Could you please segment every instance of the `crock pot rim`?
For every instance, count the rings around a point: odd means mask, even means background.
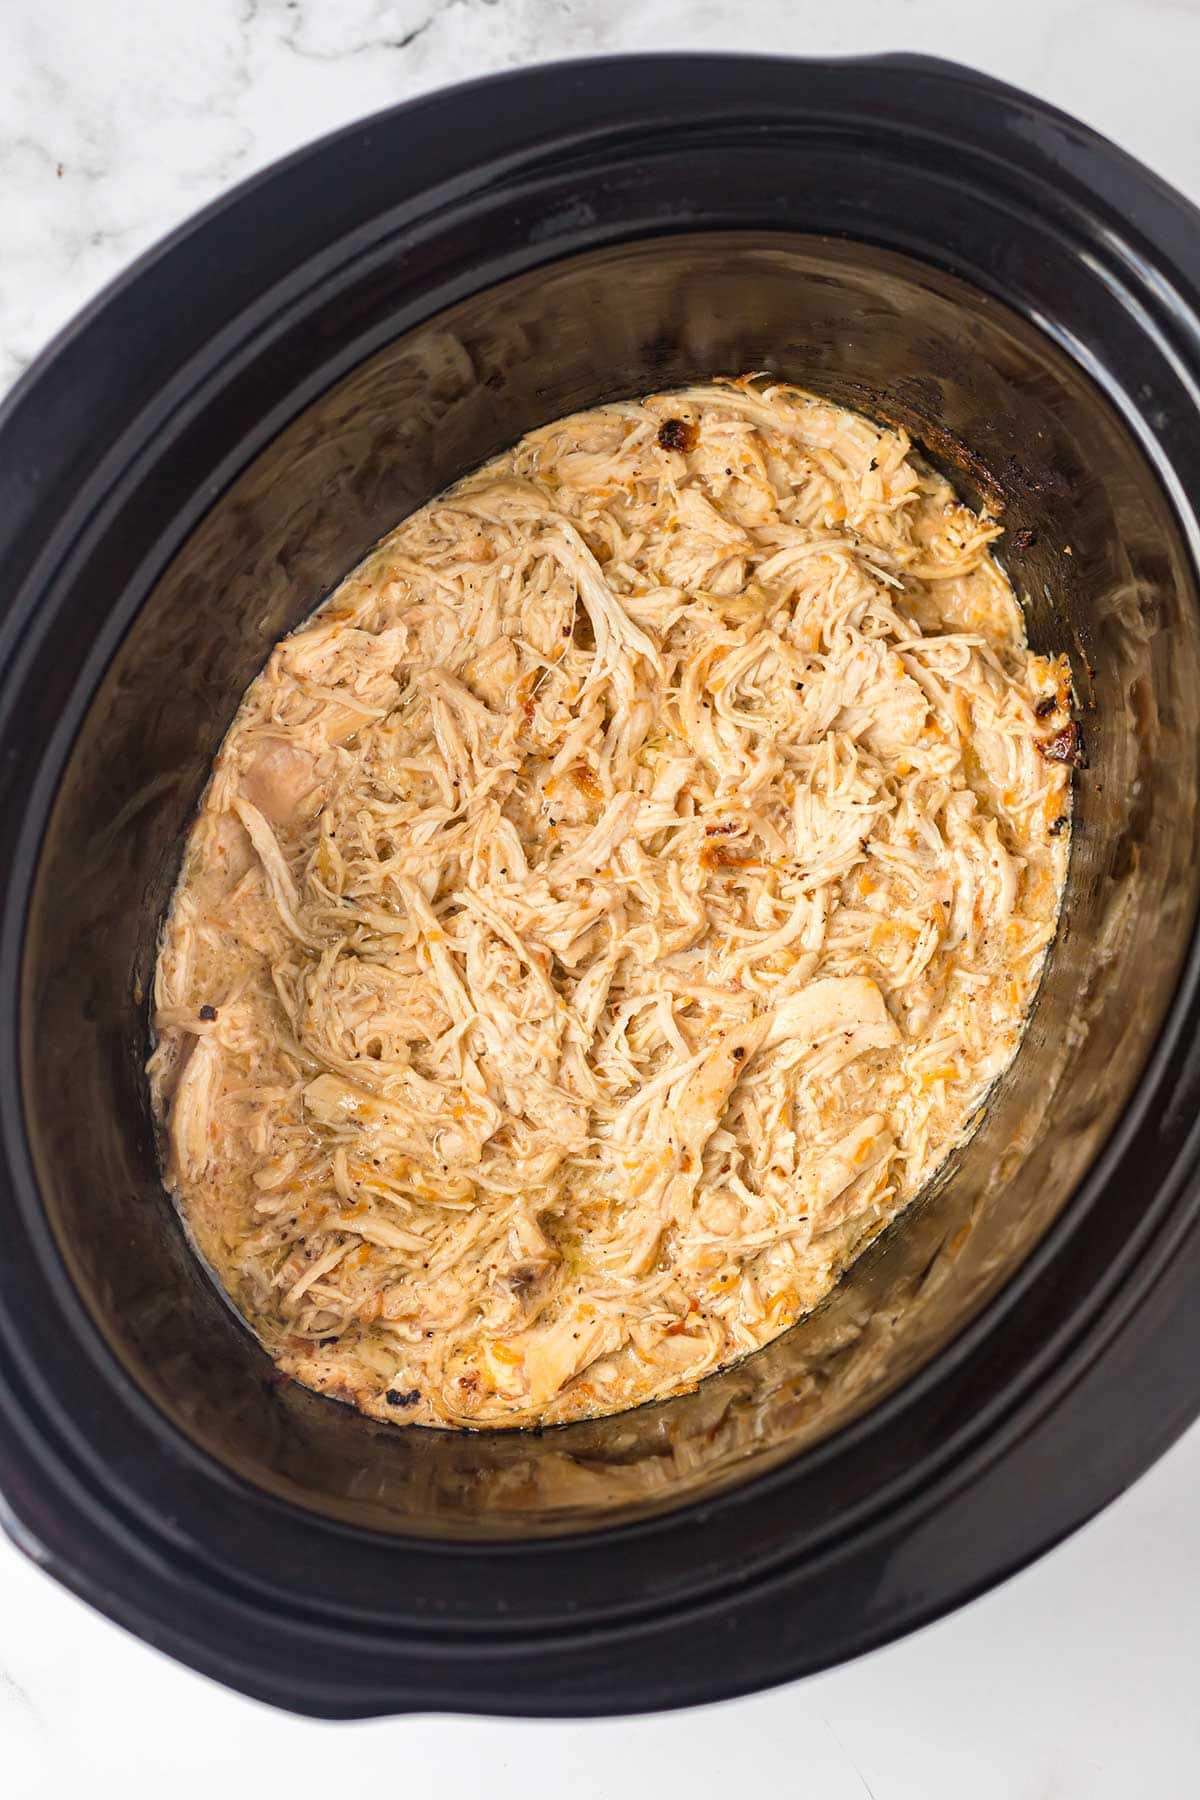
[[[7,429],[28,396],[49,373],[69,345],[84,335],[93,321],[104,316],[130,287],[151,275],[155,268],[174,254],[185,252],[203,226],[221,217],[236,199],[303,169],[310,158],[320,158],[335,145],[348,143],[361,133],[382,128],[387,122],[478,93],[498,82],[521,84],[567,72],[591,71],[597,74],[634,63],[644,68],[717,67],[748,73],[769,66],[790,66],[785,59],[698,57],[690,58],[658,57],[580,61],[532,71],[519,71],[500,77],[490,77],[396,108],[367,121],[332,134],[262,173],[207,209],[149,253],[107,289],[59,338],[28,372],[0,410],[0,448]],[[1038,1257],[1052,1255],[1051,1244],[1061,1247],[1061,1234],[1071,1235],[1086,1210],[1081,1203],[1084,1192],[1099,1189],[1151,1102],[1151,1089],[1178,1048],[1179,1034],[1186,1020],[1194,1013],[1198,957],[1194,943],[1186,979],[1182,984],[1170,1017],[1139,1085],[1137,1099],[1086,1182],[1028,1264],[1031,1281],[1036,1273]],[[1014,101],[1044,120],[1069,128],[1077,142],[1082,135],[1096,155],[1118,160],[1126,177],[1133,175],[1142,183],[1154,183],[1160,199],[1189,212],[1186,205],[1107,144],[1087,133],[1064,116],[986,78],[956,68],[916,57],[849,59],[843,64],[820,63],[812,66],[825,69],[836,67],[868,69],[885,65],[921,73],[922,77],[954,83],[966,82],[993,95]],[[1104,1346],[1144,1299],[1149,1272],[1143,1281],[1124,1289],[1124,1306],[1106,1316],[1106,1333],[1088,1339],[1086,1361],[1102,1354]],[[786,1470],[762,1476],[712,1503],[697,1502],[668,1516],[675,1521],[686,1512],[702,1513],[754,1491],[759,1484],[786,1477]],[[1175,1166],[1181,1182],[1192,1173],[1196,1150],[1194,1139],[1182,1150]],[[946,1356],[966,1354],[971,1334],[990,1314],[990,1309],[941,1355]],[[81,1569],[62,1566],[54,1570],[75,1587],[88,1585]],[[1145,1266],[1147,1270],[1159,1270],[1170,1249],[1165,1237]],[[15,1517],[24,1517],[18,1498],[21,1484],[18,1475],[9,1499]],[[1178,1214],[1175,1231],[1181,1242],[1191,1229],[1191,1217]],[[938,1357],[900,1395],[907,1395],[941,1363]],[[12,1093],[11,1070],[5,1094],[6,1107]],[[884,1409],[900,1396],[893,1395],[882,1403]],[[635,1533],[642,1528],[636,1525],[620,1529]],[[1191,1403],[1193,1412],[1200,1401],[1199,1392]],[[117,1612],[117,1608],[101,1600],[106,1610]],[[155,1633],[140,1626],[144,1635],[153,1637]],[[862,1421],[844,1428],[852,1433]],[[718,1691],[734,1691],[732,1682]],[[1022,1269],[1017,1279],[1023,1281],[1027,1269]],[[1050,1406],[1049,1388],[1042,1391]],[[1075,1364],[1070,1379],[1080,1372]],[[1008,1305],[1014,1303],[1014,1295],[1009,1293]],[[819,1454],[824,1444],[809,1454]],[[1060,1374],[1069,1366],[1062,1364]]]

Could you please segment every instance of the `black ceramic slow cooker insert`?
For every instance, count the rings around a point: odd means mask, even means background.
[[[309,1714],[351,1715],[421,1708],[560,1714],[661,1708],[758,1687],[852,1655],[939,1613],[1017,1567],[1092,1514],[1161,1452],[1200,1407],[1197,977],[1200,457],[1200,216],[1124,154],[1052,109],[963,69],[907,58],[838,63],[652,56],[530,70],[438,94],[328,138],[232,193],[139,263],[64,334],[9,398],[0,422],[0,1482],[12,1535],[62,1581],[141,1636],[236,1687]],[[1028,606],[1034,647],[1069,653],[1086,744],[1064,917],[1024,1045],[969,1146],[812,1317],[692,1395],[607,1420],[530,1433],[456,1435],[379,1425],[281,1380],[190,1254],[158,1176],[143,1073],[155,935],[212,755],[267,652],[403,515],[535,425],[618,396],[762,369],[908,429],[927,455],[1007,526],[999,551]]]

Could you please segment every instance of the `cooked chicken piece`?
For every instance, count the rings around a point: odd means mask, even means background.
[[[547,425],[419,511],[372,552],[303,628],[277,646],[226,738],[186,851],[156,970],[151,1092],[166,1130],[166,1174],[199,1247],[284,1371],[381,1419],[446,1427],[524,1425],[604,1413],[678,1391],[769,1340],[825,1295],[849,1256],[905,1207],[964,1134],[1017,1045],[1057,917],[1069,845],[1070,769],[1045,747],[1072,727],[1068,665],[1026,651],[1020,607],[988,548],[1000,528],[961,505],[896,432],[796,391],[749,378],[613,405]]]
[[[802,989],[782,1000],[769,1020],[765,1041],[768,1046],[794,1039],[815,1043],[835,1031],[850,1032],[867,1029],[872,1047],[886,1048],[899,1042],[900,1033],[888,1014],[883,996],[875,981],[865,977],[828,977],[809,981]]]
[[[220,1050],[215,1038],[206,1036],[195,1040],[174,1090],[171,1108],[169,1176],[176,1185],[195,1182],[205,1175],[215,1147],[213,1141],[213,1112],[220,1081]]]
[[[317,759],[312,753],[285,740],[268,739],[263,742],[241,775],[243,792],[256,809],[273,827],[287,827],[299,819],[318,793]]]
[[[542,1409],[564,1389],[572,1379],[592,1361],[616,1348],[622,1339],[617,1321],[583,1314],[579,1308],[571,1308],[543,1329],[532,1333],[524,1349],[523,1365],[528,1388],[528,1405],[536,1410]]]

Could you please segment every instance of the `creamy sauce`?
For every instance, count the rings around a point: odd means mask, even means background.
[[[380,1418],[448,1426],[529,1424],[610,1412],[678,1391],[770,1340],[823,1298],[851,1259],[912,1199],[975,1118],[986,1091],[1013,1056],[1056,924],[1068,850],[1072,735],[1068,670],[1026,650],[1020,606],[988,547],[1000,532],[913,458],[905,436],[793,391],[743,380],[603,408],[547,426],[404,522],[271,657],[225,739],[188,843],[158,962],[152,1091],[169,1143],[167,1178],[198,1247],[283,1370]]]

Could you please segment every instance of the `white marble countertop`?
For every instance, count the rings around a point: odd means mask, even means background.
[[[527,1800],[531,1791],[586,1800],[680,1792],[697,1800],[749,1791],[837,1800],[1119,1800],[1136,1790],[1166,1800],[1200,1793],[1200,1609],[1200,1428],[1196,1428],[1131,1493],[1039,1564],[951,1618],[848,1667],[771,1694],[683,1715],[577,1726],[420,1718],[340,1728],[297,1721],[232,1696],[138,1644],[59,1590],[0,1540],[0,1792],[6,1800],[62,1800],[78,1788],[94,1800],[203,1800],[281,1785],[307,1793],[389,1791],[448,1800]],[[736,48],[812,54],[920,49],[975,63],[1076,112],[1200,200],[1200,5],[1192,0],[1013,0],[983,9],[966,0],[866,0],[814,9],[798,0],[202,0],[0,0],[0,390],[9,383],[49,336],[127,260],[226,186],[312,137],[385,105],[458,78],[549,57],[624,49]]]

